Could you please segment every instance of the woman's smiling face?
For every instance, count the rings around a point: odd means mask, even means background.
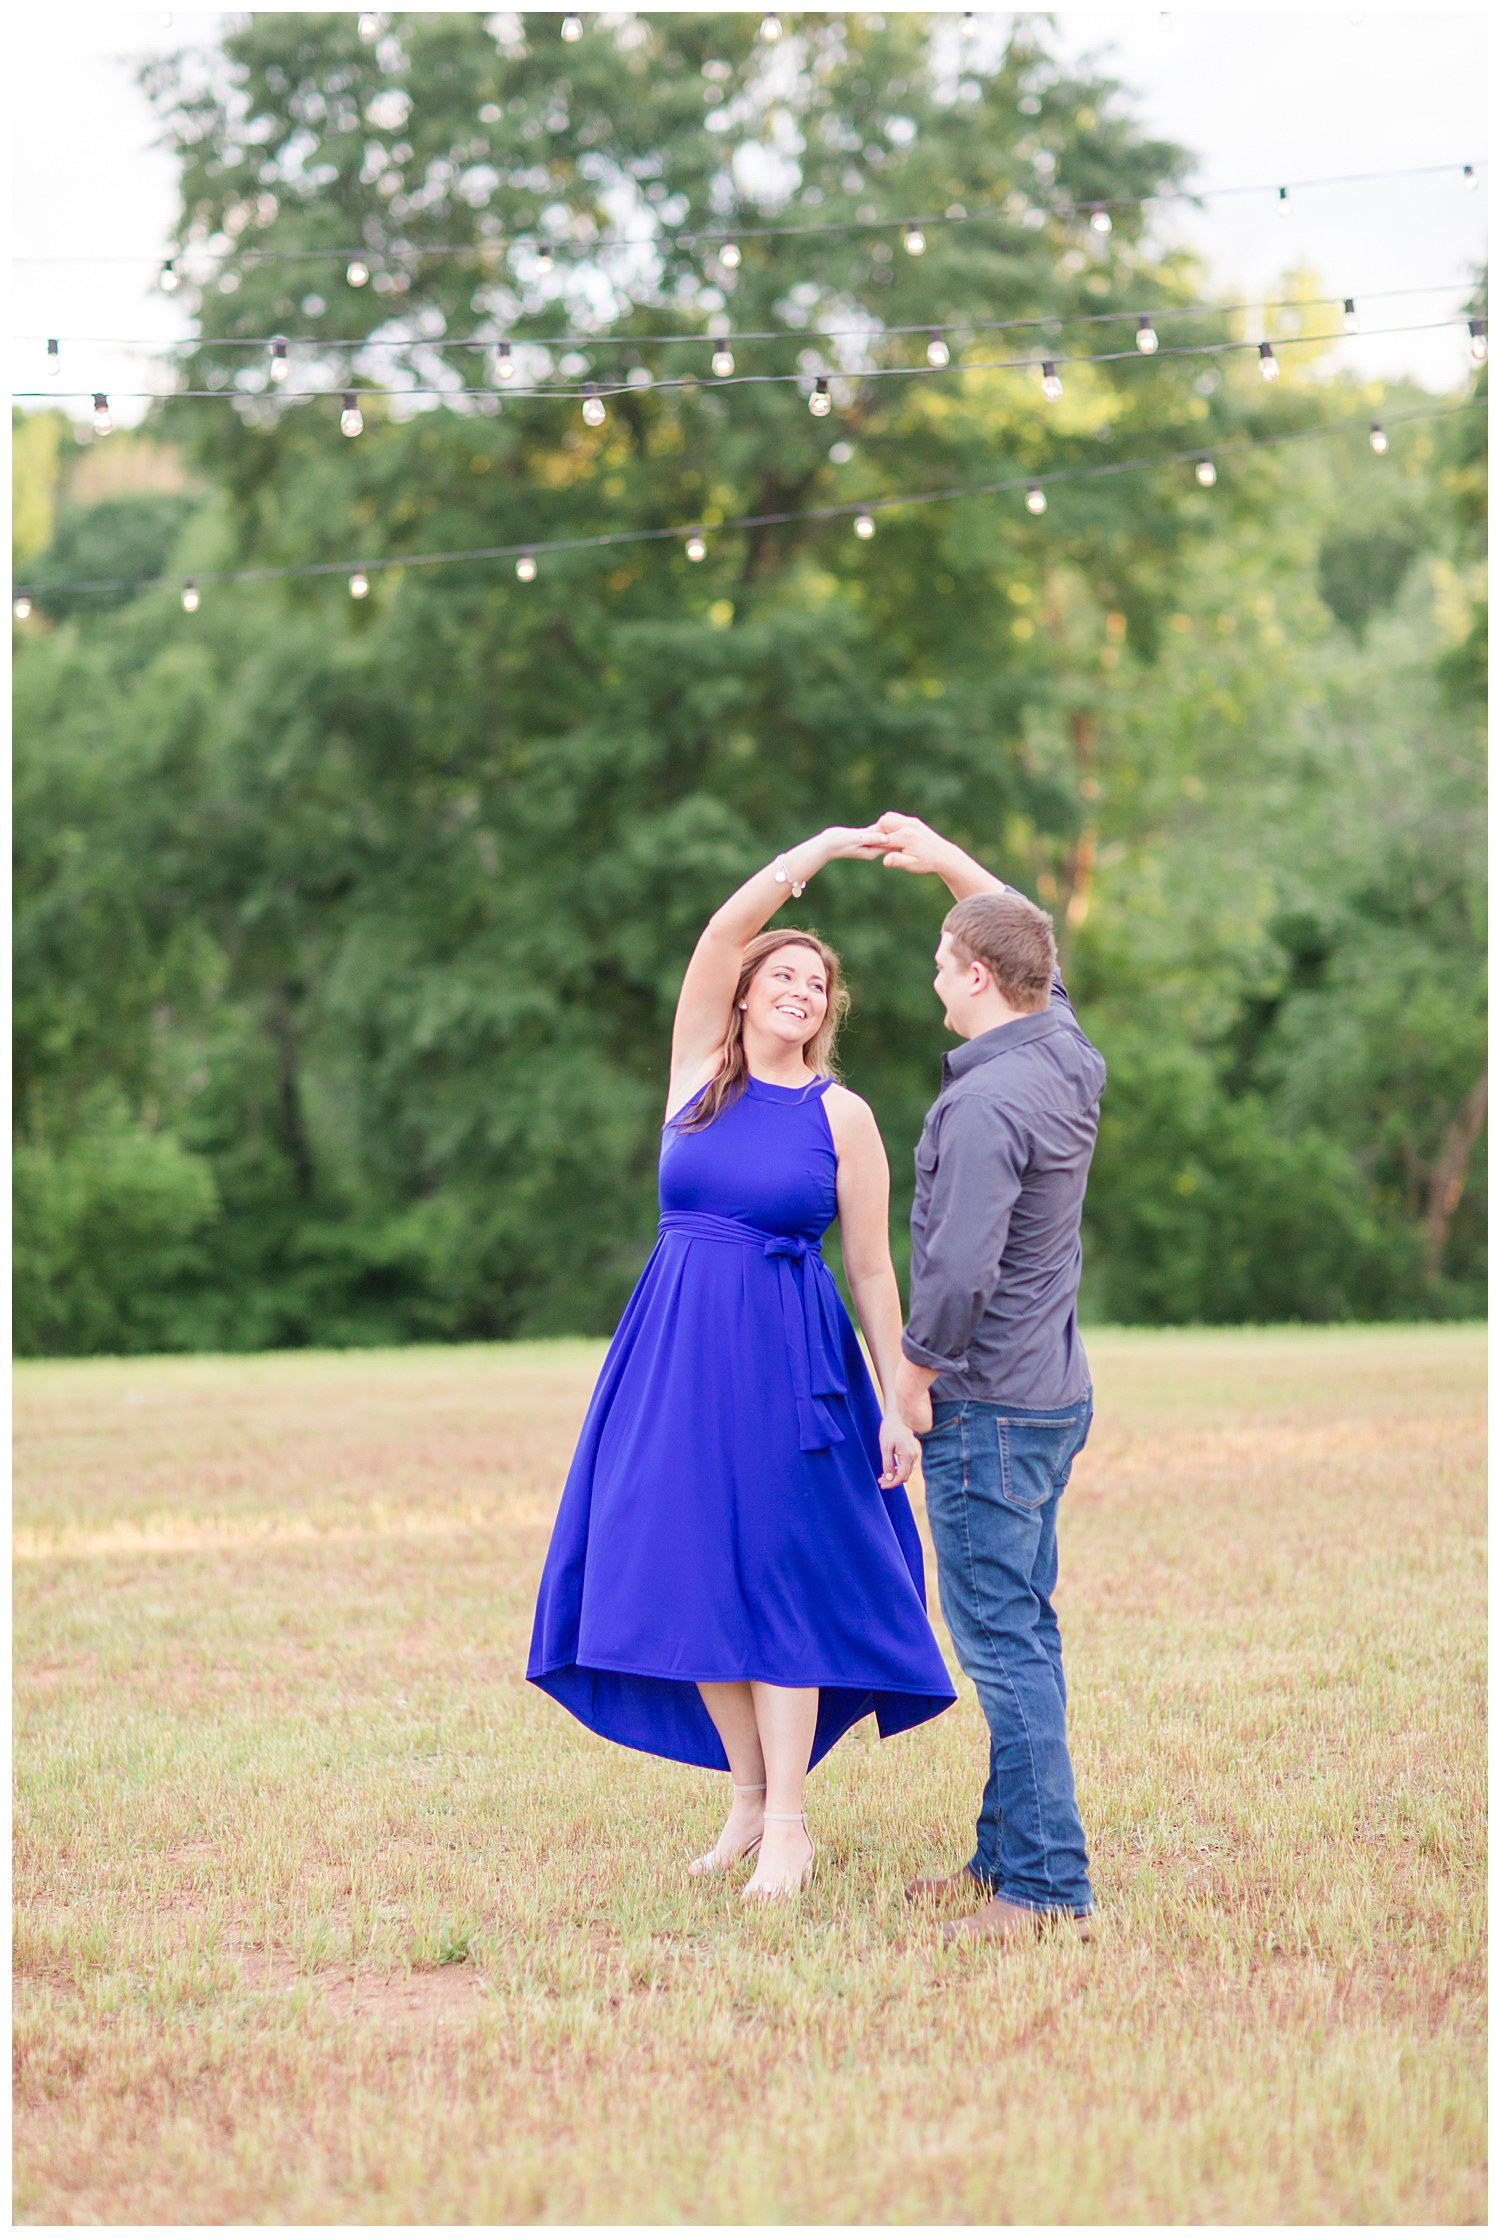
[[[790,944],[772,951],[761,964],[745,992],[745,1023],[767,1038],[790,1047],[802,1048],[815,1037],[826,1016],[828,1007],[828,976],[818,952],[800,944]]]

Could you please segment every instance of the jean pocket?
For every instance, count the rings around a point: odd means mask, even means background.
[[[1072,1415],[1051,1420],[1020,1416],[996,1418],[1002,1495],[1008,1504],[1024,1512],[1034,1512],[1065,1488],[1073,1460],[1083,1444],[1087,1425]]]

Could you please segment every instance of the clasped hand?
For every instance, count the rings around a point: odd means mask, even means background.
[[[948,843],[920,818],[889,810],[867,827],[830,826],[821,836],[828,860],[849,859],[880,861],[884,867],[901,869],[916,873],[940,873],[943,853]]]

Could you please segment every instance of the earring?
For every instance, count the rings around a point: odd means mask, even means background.
[[[738,1006],[741,1011],[745,1011],[747,1008],[747,1002],[741,1001]]]

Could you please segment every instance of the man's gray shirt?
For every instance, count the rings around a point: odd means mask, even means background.
[[[1063,1408],[1089,1393],[1091,1379],[1075,1316],[1081,1267],[1080,1220],[1105,1077],[1104,1060],[1083,1034],[1059,977],[1047,1008],[980,1035],[944,1056],[942,1090],[928,1115],[916,1155],[911,1304],[902,1347],[913,1363],[940,1371],[931,1391],[934,1399],[969,1399],[1034,1408]]]

